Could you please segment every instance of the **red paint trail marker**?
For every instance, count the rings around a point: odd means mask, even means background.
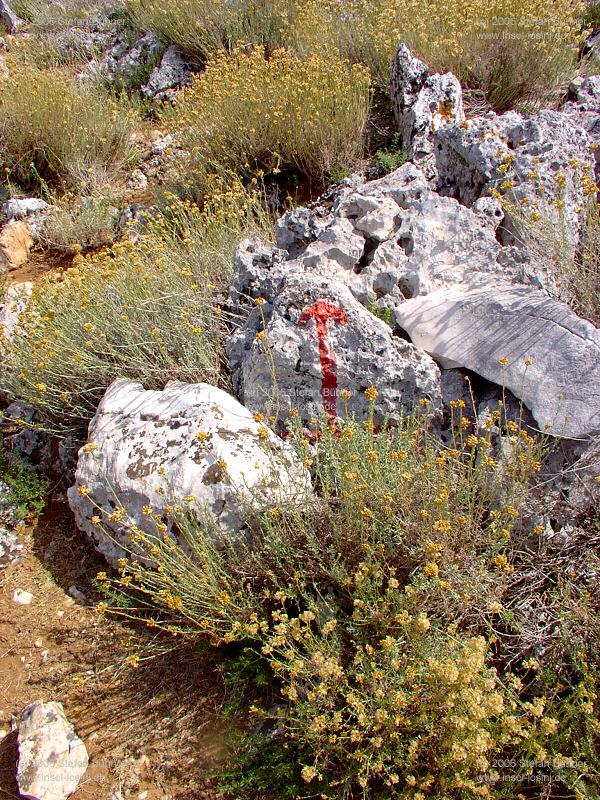
[[[331,320],[340,324],[347,324],[347,315],[342,309],[323,300],[317,300],[311,307],[304,309],[299,320],[299,325],[304,325],[313,317],[315,321],[319,354],[322,372],[322,384],[321,388],[324,410],[331,419],[335,420],[337,413],[337,377],[336,368],[337,364],[335,354],[328,341],[327,334],[327,321]]]

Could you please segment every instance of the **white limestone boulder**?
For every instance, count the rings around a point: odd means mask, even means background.
[[[540,290],[503,283],[491,283],[476,288],[450,287],[408,301],[394,309],[395,322],[408,333],[413,343],[427,352],[446,368],[463,367],[495,383],[506,387],[529,408],[540,428],[556,436],[571,438],[583,437],[600,429],[600,331],[590,323],[581,319],[566,305],[550,298]]]
[[[88,756],[86,748],[81,739],[75,734],[73,726],[66,717],[61,703],[37,701],[25,708],[20,717],[18,728],[18,756],[17,781],[21,797],[31,800],[66,800],[76,789],[88,766]]]
[[[142,384],[119,378],[109,387],[90,425],[88,444],[80,450],[75,485],[68,490],[68,498],[78,526],[91,537],[99,551],[113,564],[132,547],[127,528],[110,516],[119,505],[126,510],[129,520],[143,528],[145,506],[151,506],[169,528],[173,527],[172,508],[180,504],[199,517],[208,511],[224,537],[237,538],[243,528],[248,505],[302,500],[310,489],[309,477],[288,446],[261,423],[254,420],[252,413],[225,391],[206,384],[168,383],[163,391],[143,389]],[[106,533],[91,519],[97,515],[102,518]]]

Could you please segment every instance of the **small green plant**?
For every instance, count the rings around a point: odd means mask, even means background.
[[[11,505],[15,506],[18,519],[23,521],[35,518],[43,511],[46,502],[49,486],[49,480],[43,475],[36,471],[23,460],[15,458],[8,459],[1,437],[0,439],[0,481],[8,487],[9,491],[5,497]]]
[[[372,300],[367,307],[372,314],[380,319],[390,326],[392,317],[392,310],[390,307],[382,305],[375,300]]]
[[[388,147],[377,151],[372,159],[379,168],[381,174],[385,175],[397,169],[405,163],[407,159],[407,153],[401,148],[401,137],[399,133],[395,133],[392,138]]]
[[[240,738],[230,765],[218,771],[215,776],[218,782],[217,793],[227,798],[253,798],[253,800],[266,800],[273,797],[275,790],[277,800],[295,800],[305,792],[305,786],[300,773],[301,755],[281,736],[262,732]]]

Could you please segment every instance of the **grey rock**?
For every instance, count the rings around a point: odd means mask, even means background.
[[[347,410],[363,419],[368,414],[369,404],[362,392],[371,385],[380,392],[375,404],[375,421],[380,424],[386,416],[397,418],[403,409],[416,407],[420,399],[429,399],[431,413],[436,415],[441,407],[439,371],[431,359],[412,345],[392,335],[391,328],[359,304],[345,285],[314,275],[292,272],[284,278],[272,305],[264,306],[260,314],[254,311],[248,318],[245,328],[235,334],[230,342],[229,353],[244,404],[251,410],[275,415],[279,421],[286,419],[291,408],[297,408],[303,421],[319,416],[324,410],[331,416],[342,416],[345,409],[338,392],[345,389],[351,392]],[[264,327],[264,339],[255,335]],[[332,372],[336,375],[334,385],[331,380]],[[322,323],[316,319],[324,313]]]
[[[30,198],[13,198],[5,202],[2,207],[3,214],[7,220],[17,219],[18,220],[23,219],[31,215],[48,210],[51,206],[42,199],[32,197]]]
[[[503,215],[500,203],[491,197],[480,198],[471,210],[453,198],[440,196],[430,189],[423,173],[410,162],[380,180],[353,184],[344,188],[333,204],[325,226],[318,230],[323,217],[318,210],[313,220],[304,209],[297,227],[282,217],[279,244],[288,243],[292,251],[267,245],[256,239],[244,241],[235,255],[231,299],[239,305],[241,296],[263,297],[271,303],[283,276],[294,273],[315,274],[347,285],[359,302],[367,306],[377,301],[390,306],[443,287],[458,284],[473,285],[495,275],[502,279],[541,286],[547,283],[546,274],[514,248],[502,248],[497,238],[497,229]]]
[[[73,725],[67,720],[61,703],[37,701],[25,708],[21,714],[18,726],[18,753],[17,782],[21,796],[35,800],[66,800],[76,789],[88,766],[88,755],[84,744],[74,731]]]
[[[312,209],[297,207],[291,211],[287,212],[275,222],[275,234],[277,246],[287,251],[293,257],[303,251],[309,244],[317,239],[331,222],[333,218],[330,210],[319,207]]]
[[[14,284],[7,289],[3,303],[0,303],[0,343],[3,336],[8,341],[11,337],[18,322],[20,315],[26,310],[33,287],[33,282],[22,282],[24,283]]]
[[[108,82],[121,81],[126,88],[134,88],[141,71],[156,64],[166,49],[157,36],[151,33],[146,33],[131,44],[129,32],[121,36],[119,41],[108,50],[99,62],[98,68],[99,74]]]
[[[7,0],[0,0],[0,19],[6,27],[9,33],[15,33],[24,23],[22,19],[17,16],[11,8]]]
[[[594,75],[584,78],[577,78],[571,83],[570,90],[576,99],[566,103],[561,110],[572,118],[575,123],[585,130],[591,141],[595,145],[596,177],[598,179],[600,168],[600,75]]]
[[[438,189],[443,193],[457,197],[461,202],[469,206],[492,189],[503,191],[517,205],[524,200],[545,215],[557,225],[563,225],[568,244],[574,249],[578,243],[580,231],[580,212],[584,197],[578,176],[584,168],[594,169],[595,160],[589,136],[567,113],[544,110],[533,116],[523,116],[512,111],[498,117],[493,112],[460,125],[447,126],[435,132],[435,153],[439,178]],[[509,209],[505,218],[503,243],[511,245],[520,222]],[[556,206],[556,199],[564,199],[564,210],[559,212]],[[560,175],[565,177],[564,190],[559,185]],[[502,188],[508,180],[512,187]]]
[[[0,570],[17,561],[18,561],[23,550],[23,546],[19,538],[19,522],[16,505],[10,498],[10,489],[4,482],[0,481]]]
[[[471,289],[456,287],[439,290],[427,296],[412,299],[394,309],[395,322],[407,332],[415,344],[429,353],[446,368],[464,367],[493,382],[506,387],[528,407],[540,427],[555,436],[571,438],[585,436],[600,429],[600,332],[589,322],[579,319],[567,305],[551,299],[538,289],[491,282]],[[504,366],[500,359],[508,359]]]
[[[390,82],[390,96],[400,135],[409,159],[421,168],[428,181],[434,181],[438,178],[434,148],[434,133],[440,129],[462,123],[465,119],[460,81],[451,73],[441,74],[430,74],[428,68],[411,54],[406,45],[402,44],[395,55]]]
[[[146,97],[161,100],[171,100],[177,90],[191,83],[191,73],[182,53],[174,45],[170,45],[165,52],[159,64],[153,70],[147,83],[141,90]]]
[[[12,600],[15,604],[20,605],[26,606],[31,604],[34,599],[34,595],[28,591],[20,589],[16,589],[13,593]]]
[[[78,527],[90,536],[98,550],[112,563],[135,549],[127,525],[135,524],[142,528],[149,524],[143,509],[147,505],[163,518],[168,530],[173,531],[173,515],[165,507],[176,506],[188,497],[186,510],[200,517],[208,513],[214,522],[216,534],[230,539],[241,535],[250,504],[302,501],[310,489],[309,477],[288,446],[256,421],[251,413],[226,392],[206,384],[168,383],[163,391],[147,391],[138,383],[119,378],[108,389],[89,428],[89,444],[80,450],[75,485],[68,490],[68,499]],[[118,502],[128,515],[124,521],[109,519]],[[103,528],[91,521],[94,515],[102,516]]]

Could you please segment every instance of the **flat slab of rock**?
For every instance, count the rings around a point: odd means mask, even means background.
[[[539,290],[494,282],[474,289],[447,288],[407,301],[394,310],[395,321],[409,334],[414,344],[423,349],[446,367],[464,367],[499,385],[504,385],[529,408],[540,427],[553,435],[569,438],[578,438],[600,430],[600,331],[590,323],[581,319],[566,305],[551,299]]]
[[[132,547],[128,530],[118,518],[108,519],[120,503],[130,520],[144,529],[148,519],[142,509],[149,505],[170,529],[173,522],[173,507],[185,502],[186,511],[201,514],[208,510],[225,536],[236,537],[243,528],[248,502],[273,504],[303,498],[310,487],[309,477],[288,446],[254,418],[252,413],[225,391],[206,384],[168,383],[164,390],[146,390],[137,382],[119,379],[109,387],[89,427],[89,443],[80,451],[76,475],[76,485],[68,490],[68,496],[78,527],[91,537],[99,551],[113,564]],[[95,515],[100,517],[106,532],[91,520]]]
[[[75,733],[72,725],[66,718],[61,703],[36,701],[25,708],[20,717],[18,732],[18,758],[17,779],[20,795],[31,800],[66,800],[76,789],[88,766],[88,755],[84,743]]]

